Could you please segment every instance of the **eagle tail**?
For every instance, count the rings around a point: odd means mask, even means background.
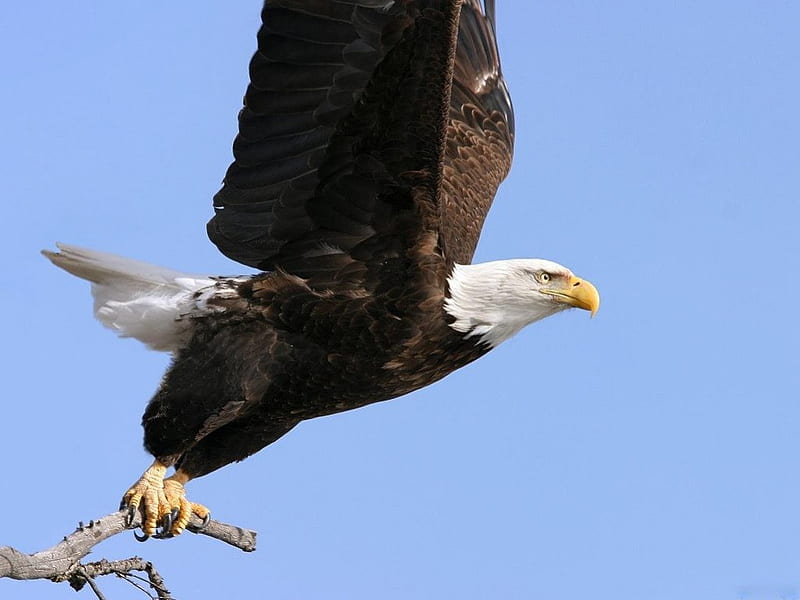
[[[115,331],[122,337],[132,337],[140,340],[154,350],[165,351],[174,351],[187,341],[190,331],[189,324],[181,318],[195,309],[195,300],[198,291],[215,285],[218,281],[209,277],[188,274],[111,254],[58,243],[59,252],[41,251],[52,263],[76,276],[91,282],[95,316],[107,327]]]

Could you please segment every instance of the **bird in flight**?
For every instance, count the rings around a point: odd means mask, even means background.
[[[122,336],[137,338],[153,349],[172,353],[173,361],[143,415],[144,445],[155,461],[122,497],[131,519],[142,510],[144,536],[168,537],[183,532],[193,514],[207,520],[209,509],[186,498],[185,483],[251,455],[280,438],[304,420],[349,410],[417,391],[481,356],[529,324],[574,306],[595,313],[600,305],[596,287],[555,262],[539,259],[518,259],[470,264],[483,224],[497,189],[510,168],[514,137],[512,104],[498,58],[493,0],[457,0],[266,0],[233,151],[234,159],[214,200],[214,215],[207,227],[208,236],[227,257],[261,271],[257,275],[233,277],[192,275],[70,245],[43,252],[54,264],[92,283],[95,317]]]

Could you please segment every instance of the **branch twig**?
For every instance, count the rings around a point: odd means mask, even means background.
[[[19,580],[48,579],[59,581],[69,580],[79,565],[79,561],[90,552],[93,547],[108,538],[128,530],[125,523],[127,511],[120,511],[92,521],[87,525],[80,523],[77,529],[53,547],[31,554],[27,554],[10,547],[0,547],[0,578],[6,577]],[[247,552],[255,551],[256,532],[213,520],[203,529],[201,519],[194,517],[187,530],[209,536]],[[142,523],[138,514],[131,527],[137,527]],[[150,572],[144,569],[152,577]]]
[[[103,560],[85,565],[79,565],[67,578],[72,588],[79,592],[85,585],[89,585],[99,600],[105,600],[105,597],[99,589],[94,579],[100,576],[113,574],[124,579],[147,594],[147,590],[134,579],[147,582],[152,589],[156,591],[158,600],[175,600],[166,587],[162,578],[152,563],[136,556],[129,559],[114,561]],[[132,571],[144,571],[147,575],[147,579],[137,575],[133,575]]]

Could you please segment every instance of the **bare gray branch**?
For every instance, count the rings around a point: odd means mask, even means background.
[[[90,522],[86,525],[80,524],[78,528],[53,547],[31,554],[27,554],[10,547],[0,547],[0,578],[6,577],[19,580],[48,579],[59,581],[68,581],[80,565],[80,560],[90,552],[93,547],[108,538],[129,530],[126,526],[126,511],[120,511]],[[256,532],[213,520],[203,529],[201,519],[194,517],[187,529],[192,532],[206,535],[248,552],[254,551],[256,544]],[[132,525],[136,527],[140,525],[140,515],[137,515]]]

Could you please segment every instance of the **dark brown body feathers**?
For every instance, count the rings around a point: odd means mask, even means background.
[[[168,464],[175,462],[186,472],[195,477],[249,456],[285,434],[302,420],[332,414],[393,398],[428,385],[487,352],[489,347],[464,338],[448,327],[441,305],[443,298],[399,294],[390,309],[385,300],[348,291],[341,294],[315,291],[296,278],[279,272],[251,280],[242,286],[240,300],[229,300],[224,315],[198,319],[191,343],[179,353],[143,417],[146,449]]]

